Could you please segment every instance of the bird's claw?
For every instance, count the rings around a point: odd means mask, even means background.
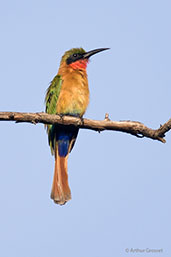
[[[80,117],[81,125],[84,125],[84,121],[83,117]]]

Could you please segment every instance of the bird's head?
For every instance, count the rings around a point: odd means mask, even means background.
[[[93,50],[87,52],[82,48],[73,48],[70,50],[65,52],[65,53],[62,58],[61,63],[65,63],[65,64],[70,66],[73,69],[80,69],[85,70],[87,66],[89,58],[93,55],[102,51],[110,49],[108,48],[101,48]]]

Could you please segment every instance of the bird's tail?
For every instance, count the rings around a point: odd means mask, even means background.
[[[67,164],[68,154],[65,156],[60,156],[59,154],[58,147],[56,147],[55,152],[55,165],[53,182],[51,194],[51,198],[53,199],[55,203],[62,205],[64,204],[71,199],[71,192],[69,187],[68,180]]]

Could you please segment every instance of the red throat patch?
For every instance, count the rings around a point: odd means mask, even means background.
[[[70,64],[69,63],[70,67],[72,67],[74,69],[79,69],[86,70],[88,62],[88,59],[81,59],[83,60],[79,60]]]

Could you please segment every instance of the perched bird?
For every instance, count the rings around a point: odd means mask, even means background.
[[[73,48],[72,50],[66,51],[61,60],[61,61],[58,73],[54,78],[51,83],[47,91],[45,99],[46,105],[46,112],[50,114],[69,115],[82,118],[87,108],[89,101],[89,92],[87,74],[86,69],[90,56],[110,48],[103,48],[92,50],[87,52],[82,48]],[[72,149],[74,145],[78,132],[78,128],[74,126],[54,125],[49,124],[47,127],[48,139],[52,154],[55,156],[55,165],[53,183],[52,187],[51,196],[55,203],[62,205],[71,199],[71,193],[68,182],[67,161],[69,153]]]

